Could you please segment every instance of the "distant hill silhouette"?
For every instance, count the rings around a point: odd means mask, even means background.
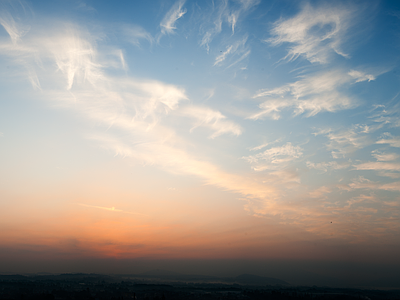
[[[280,279],[247,274],[242,274],[236,277],[227,277],[223,278],[214,276],[201,275],[189,274],[183,274],[176,272],[169,271],[165,270],[156,269],[135,275],[131,275],[133,276],[143,278],[148,278],[166,280],[182,281],[191,282],[204,282],[235,283],[243,285],[256,285],[260,286],[269,285],[288,285],[290,284]]]
[[[14,275],[0,275],[0,279],[3,280],[27,280],[28,278],[27,276],[12,274]]]
[[[243,274],[234,278],[236,282],[240,284],[251,285],[288,285],[290,284],[282,280],[274,278],[260,276],[248,274]]]
[[[169,271],[165,270],[157,269],[155,269],[150,271],[141,273],[139,275],[149,276],[153,277],[160,276],[164,277],[165,276],[182,276],[183,274],[176,272]]]
[[[234,277],[219,277],[206,275],[186,274],[170,271],[158,269],[152,270],[138,274],[124,275],[110,275],[98,274],[72,273],[54,274],[42,272],[37,274],[25,275],[9,274],[11,275],[0,275],[0,280],[29,280],[33,279],[38,280],[63,280],[89,282],[94,282],[105,281],[109,282],[118,281],[118,276],[151,280],[158,280],[162,282],[166,282],[170,281],[175,282],[186,282],[209,283],[234,284],[260,286],[291,285],[281,279],[260,276],[249,274],[244,274]]]

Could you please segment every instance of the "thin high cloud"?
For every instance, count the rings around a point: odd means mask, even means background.
[[[378,182],[373,181],[363,177],[364,176],[359,176],[358,178],[354,178],[351,183],[349,183],[347,187],[342,187],[342,188],[350,190],[364,189],[369,190],[381,190],[397,192],[400,191],[400,182],[398,181],[383,184]]]
[[[136,25],[126,24],[122,26],[122,32],[128,42],[138,47],[140,47],[141,43],[141,40],[146,40],[151,44],[154,40],[154,39],[150,33],[148,32],[142,27],[138,25]]]
[[[285,145],[278,147],[273,147],[266,150],[260,153],[246,157],[244,158],[255,166],[253,166],[253,170],[260,171],[268,169],[275,169],[280,168],[284,165],[302,156],[303,154],[302,150],[300,146],[294,146],[289,141]]]
[[[288,43],[289,45],[288,54],[283,58],[290,61],[294,60],[301,56],[313,63],[326,63],[330,61],[331,54],[334,53],[346,57],[350,56],[342,50],[342,45],[346,34],[354,17],[355,10],[350,7],[345,7],[326,5],[316,7],[309,4],[305,4],[300,13],[289,19],[281,19],[275,22],[271,32],[272,37],[265,41],[276,46]]]
[[[398,101],[397,102],[400,92],[398,92],[390,99],[389,104],[383,105],[385,104],[375,104],[372,109],[369,117],[376,125],[376,127],[381,128],[385,126],[396,128],[396,127],[400,127],[400,121],[398,115],[400,111]],[[390,136],[386,136],[386,138]]]
[[[315,198],[326,198],[325,195],[331,193],[332,191],[332,189],[328,187],[324,186],[322,186],[311,192],[309,194],[310,197]]]
[[[224,51],[219,55],[215,58],[214,66],[221,66],[226,60],[230,62],[228,66],[228,68],[238,63],[244,59],[249,55],[251,51],[247,45],[246,44],[248,37],[244,35],[243,39],[235,41],[232,45],[227,46],[226,51]]]
[[[274,182],[279,184],[291,182],[300,183],[299,173],[292,167],[303,155],[303,150],[299,145],[294,146],[291,142],[288,142],[281,146],[271,147],[254,155],[243,157],[246,161],[248,161],[254,171],[268,174],[269,181]],[[257,151],[265,147],[258,147]]]
[[[329,140],[325,145],[326,150],[330,151],[332,158],[337,159],[341,158],[345,158],[349,155],[368,146],[373,144],[373,141],[371,137],[370,127],[365,124],[355,124],[346,129],[320,129],[312,133],[315,136],[324,136]],[[315,164],[310,164],[311,167],[318,169]]]
[[[76,9],[87,12],[96,12],[96,9],[89,5],[83,1],[77,1]]]
[[[376,142],[378,144],[389,144],[391,147],[400,148],[400,137],[396,136],[394,136],[394,137],[389,134],[390,135],[387,135],[389,138],[390,139],[386,138],[381,139]]]
[[[388,153],[377,150],[375,150],[371,152],[371,155],[378,161],[392,161],[397,160],[400,156],[399,154],[395,153]]]
[[[23,37],[30,31],[30,26],[24,20],[29,20],[33,13],[27,3],[23,1],[3,1],[0,5],[0,24],[6,31],[8,33],[13,45],[16,45],[20,40]]]
[[[174,118],[179,115],[193,119],[195,126],[204,126],[212,130],[211,139],[226,133],[237,135],[242,134],[242,128],[218,112],[205,107],[186,106],[182,105],[188,98],[184,89],[176,86],[153,80],[146,80],[129,77],[120,78],[109,75],[103,64],[110,66],[106,61],[96,59],[102,56],[99,49],[91,43],[90,34],[76,26],[71,26],[66,31],[42,32],[39,37],[32,32],[30,38],[24,41],[23,58],[17,56],[16,62],[33,69],[40,82],[52,83],[53,88],[42,88],[43,96],[55,107],[74,111],[87,121],[99,124],[98,132],[88,136],[91,140],[96,140],[102,147],[124,157],[131,158],[145,164],[154,164],[172,173],[189,174],[200,178],[207,184],[216,186],[224,190],[234,192],[250,199],[260,199],[268,206],[274,205],[277,194],[276,189],[261,182],[255,178],[229,173],[206,161],[200,159],[184,150],[189,144],[176,134],[176,130],[168,124],[169,117]],[[1,47],[3,54],[15,57],[15,46]],[[36,64],[38,56],[44,63],[40,67]],[[190,132],[190,125],[186,128]]]
[[[329,140],[329,142],[326,146],[328,150],[330,150],[333,158],[337,158],[346,157],[350,153],[363,148],[368,145],[372,143],[369,138],[364,132],[360,132],[357,127],[356,128],[327,133],[326,135]]]
[[[23,31],[18,29],[16,23],[10,14],[8,13],[3,12],[0,16],[0,23],[7,32],[9,35],[13,44],[16,44],[17,42],[24,33]]]
[[[316,163],[309,161],[307,161],[307,167],[310,169],[314,169],[319,170],[325,173],[329,171],[330,170],[339,170],[349,168],[351,164],[349,163],[351,162],[341,162],[333,161]]]
[[[185,0],[180,0],[176,2],[166,14],[161,22],[160,21],[161,35],[162,35],[175,33],[176,27],[175,23],[187,13],[186,9],[183,9],[184,3],[185,5]]]
[[[118,209],[114,207],[105,207],[90,205],[85,204],[81,203],[78,203],[78,205],[86,207],[95,208],[112,212],[118,212],[130,214],[136,215],[140,215],[147,216],[147,215],[140,213],[131,212]]]
[[[226,23],[230,25],[231,31],[231,35],[234,35],[237,30],[238,23],[242,15],[251,10],[252,8],[257,6],[261,2],[258,0],[243,0],[239,1],[239,4],[236,4],[227,0],[223,0],[215,3],[213,0],[210,10],[205,13],[203,17],[202,25],[200,27],[200,32],[202,36],[200,43],[200,47],[205,47],[208,53],[210,50],[210,45],[215,38],[223,31],[223,24]]]
[[[226,13],[225,11],[229,2],[227,0],[219,2],[219,7],[215,8],[214,2],[212,2],[212,9],[211,14],[206,14],[204,24],[200,29],[203,33],[202,34],[202,38],[200,42],[200,46],[205,47],[208,53],[210,49],[210,44],[216,35],[220,34],[222,30],[223,17]],[[208,28],[203,29],[205,25]]]
[[[259,105],[260,111],[250,116],[250,119],[260,119],[267,117],[276,120],[280,119],[282,110],[291,108],[295,116],[305,113],[308,118],[324,111],[334,112],[355,107],[357,105],[357,101],[348,96],[341,91],[344,87],[347,87],[354,83],[364,81],[374,77],[370,75],[363,74],[361,80],[359,76],[353,76],[342,70],[334,70],[332,71],[317,72],[316,74],[302,76],[300,80],[272,89],[264,89],[257,92],[252,98],[266,98],[267,100]]]
[[[195,130],[198,127],[204,127],[208,128],[214,132],[208,137],[213,139],[223,134],[232,134],[237,136],[242,134],[243,130],[241,126],[229,120],[223,115],[218,111],[213,110],[209,108],[204,107],[192,106],[187,106],[182,109],[181,112],[183,115],[188,116],[195,120],[194,125],[191,129],[191,131]]]
[[[277,189],[271,186],[262,183],[252,176],[244,176],[227,172],[221,169],[209,162],[198,159],[192,155],[165,142],[159,141],[140,143],[125,143],[115,137],[107,136],[103,134],[92,138],[103,144],[103,147],[115,152],[115,153],[124,157],[132,158],[140,162],[158,166],[165,169],[170,172],[180,174],[193,175],[203,179],[206,184],[216,186],[224,190],[240,194],[248,199],[257,199],[269,207],[276,207],[276,200],[278,197]]]
[[[372,74],[368,74],[364,72],[355,70],[351,70],[348,74],[352,77],[356,79],[356,82],[368,81],[372,81],[376,79]]]

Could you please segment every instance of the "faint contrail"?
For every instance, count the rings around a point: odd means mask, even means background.
[[[120,210],[122,209],[117,209],[114,207],[108,208],[110,207],[105,207],[89,205],[80,203],[77,203],[78,205],[88,207],[101,209],[115,212],[119,212],[131,214],[141,215],[148,216],[148,215],[140,213],[131,212]]]

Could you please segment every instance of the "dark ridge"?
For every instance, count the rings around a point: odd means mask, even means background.
[[[290,284],[282,280],[275,278],[266,277],[248,274],[243,274],[234,278],[236,282],[240,284],[253,285],[288,285]]]
[[[166,270],[156,269],[146,272],[141,273],[138,275],[151,276],[182,276],[183,274],[176,272],[168,271]]]
[[[26,276],[20,275],[0,275],[0,280],[16,280],[21,281],[30,279]]]
[[[49,300],[78,300],[82,299],[101,300],[119,299],[156,300],[185,300],[189,299],[208,300],[259,300],[263,299],[280,300],[303,300],[307,299],[320,300],[358,300],[362,299],[385,300],[393,300],[400,299],[400,290],[387,290],[321,287],[313,286],[288,286],[286,282],[278,279],[247,274],[243,274],[236,277],[226,278],[219,278],[220,282],[195,282],[167,280],[162,281],[148,277],[144,280],[136,280],[141,277],[138,274],[134,280],[131,275],[115,275],[85,274],[80,273],[76,274],[44,275],[25,276],[21,275],[0,275],[0,299]],[[158,277],[171,276],[171,272],[149,272],[145,274],[162,274]],[[188,275],[189,278],[197,275]]]

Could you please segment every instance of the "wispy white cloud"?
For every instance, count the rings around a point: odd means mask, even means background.
[[[173,34],[176,28],[175,25],[176,21],[185,15],[187,9],[182,9],[184,4],[185,4],[185,0],[178,0],[166,14],[160,24],[161,29],[161,33],[162,35],[169,34]]]
[[[208,53],[210,48],[210,44],[216,36],[222,32],[224,22],[228,23],[231,29],[231,35],[235,34],[235,31],[239,20],[243,14],[249,11],[260,3],[260,1],[251,0],[247,0],[239,1],[239,5],[235,5],[227,0],[223,0],[215,4],[213,0],[212,4],[211,11],[207,11],[204,16],[202,24],[200,28],[200,32],[202,36],[200,43],[200,46],[205,47]]]
[[[255,151],[260,150],[272,144],[273,144],[277,143],[281,141],[281,139],[278,139],[272,142],[267,142],[255,147],[249,149],[252,151]]]
[[[127,41],[138,47],[140,46],[140,40],[146,40],[151,43],[152,43],[154,39],[150,33],[146,31],[142,26],[126,24],[122,26],[122,31]]]
[[[400,156],[399,154],[395,153],[388,153],[382,152],[378,150],[375,150],[371,152],[371,155],[376,158],[377,161],[390,161],[397,160]]]
[[[202,33],[202,38],[200,42],[200,46],[205,47],[208,53],[209,51],[209,45],[216,35],[218,35],[222,30],[222,26],[223,20],[225,16],[228,5],[228,0],[219,1],[218,8],[215,8],[215,4],[216,3],[212,2],[212,11],[205,15],[203,25],[199,28]]]
[[[260,150],[268,146],[270,143],[266,142],[268,143],[264,143],[258,146],[254,147],[249,150],[254,151]]]
[[[7,32],[9,35],[13,44],[16,44],[20,39],[22,37],[28,33],[30,29],[29,26],[24,25],[20,23],[17,23],[9,12],[5,11],[1,11],[0,14],[0,23]]]
[[[394,137],[390,136],[390,139],[382,139],[377,141],[376,144],[388,144],[392,147],[400,148],[400,137],[396,136]]]
[[[384,190],[393,191],[400,191],[400,181],[396,181],[398,182],[394,182],[386,184],[381,185],[379,188]]]
[[[389,127],[400,127],[400,120],[398,117],[400,111],[398,103],[397,104],[397,100],[395,105],[386,106],[381,104],[379,105],[374,105],[374,109],[372,110],[373,114],[368,117],[374,121],[374,122],[379,124],[378,127],[380,128],[386,125],[389,125]],[[391,102],[395,101],[398,97],[400,93],[399,91],[391,100]]]
[[[214,66],[220,63],[225,60],[227,55],[232,52],[232,50],[233,46],[231,44],[228,48],[227,46],[227,50],[223,52],[223,53],[216,57],[215,61]]]
[[[331,152],[333,158],[337,158],[344,157],[349,153],[353,152],[366,146],[371,143],[367,135],[363,134],[359,132],[355,129],[344,130],[335,132],[331,132],[326,135],[330,141],[327,145],[327,147]]]
[[[225,133],[229,133],[237,136],[241,134],[243,130],[240,125],[226,119],[226,117],[219,112],[206,107],[192,106],[188,106],[179,110],[183,115],[191,117],[195,122],[194,126],[191,129],[191,131],[198,127],[206,127],[212,130],[213,134],[209,138],[214,138]]]
[[[362,176],[358,176],[358,177],[353,179],[351,183],[348,184],[348,186],[349,190],[362,189],[376,189],[378,186],[378,184]]]
[[[247,161],[253,165],[253,169],[257,171],[268,170],[275,170],[298,158],[303,155],[302,148],[299,146],[293,146],[289,141],[285,145],[278,147],[273,147],[255,155],[244,157]]]
[[[266,116],[276,120],[280,118],[280,113],[283,108],[292,108],[295,115],[302,114],[308,112],[307,116],[310,117],[324,111],[335,112],[341,110],[351,108],[357,106],[357,101],[342,93],[339,88],[352,83],[354,79],[342,70],[332,70],[334,71],[320,72],[314,75],[302,76],[302,79],[274,89],[264,89],[257,92],[252,98],[267,98],[267,100],[259,105],[260,111],[252,115],[250,119],[259,119]]]
[[[223,52],[215,58],[214,66],[218,66],[222,64],[228,57],[232,57],[229,61],[232,63],[228,66],[228,68],[241,61],[247,57],[250,53],[249,47],[246,44],[248,36],[244,36],[243,39],[235,41],[232,45],[228,46],[226,51]],[[238,56],[241,56],[235,60],[234,58]]]
[[[176,139],[162,140],[156,136],[164,134],[157,129],[153,127],[146,135],[148,141],[140,143],[132,142],[128,140],[124,142],[118,138],[103,134],[93,137],[106,148],[116,152],[119,155],[137,160],[143,163],[155,165],[164,168],[170,172],[180,174],[193,175],[203,179],[206,184],[213,185],[228,191],[238,193],[250,199],[257,199],[264,202],[268,206],[274,206],[278,196],[276,188],[258,181],[250,175],[244,176],[226,172],[209,162],[199,159],[176,146],[180,142]],[[152,135],[153,140],[149,140]]]
[[[365,72],[355,70],[351,70],[348,74],[352,77],[356,79],[356,82],[369,81],[375,80],[376,79],[374,75],[363,73]]]
[[[400,172],[391,172],[385,171],[382,171],[378,172],[378,175],[382,177],[388,177],[394,179],[400,178]]]
[[[290,43],[289,49],[285,59],[294,60],[300,56],[304,56],[308,60],[313,63],[328,63],[331,51],[345,57],[349,57],[341,49],[346,33],[351,25],[351,21],[354,17],[354,10],[350,7],[344,7],[329,5],[322,5],[316,8],[310,4],[306,4],[302,9],[300,13],[289,19],[281,19],[277,21],[271,31],[273,37],[265,41],[275,45],[279,45],[285,43]]]
[[[237,12],[235,13],[231,13],[228,17],[228,21],[231,25],[232,33],[236,32],[235,31],[235,27],[237,20],[238,17],[238,13]]]
[[[398,181],[384,184],[372,181],[363,177],[364,176],[359,176],[358,178],[354,178],[352,182],[348,184],[349,190],[362,189],[379,190],[396,191],[400,191],[400,182]]]
[[[241,55],[238,59],[233,61],[227,68],[230,68],[239,63],[245,59],[250,55],[251,51],[252,50],[247,50],[246,52]],[[247,66],[243,66],[245,67],[241,67],[241,70],[243,70],[247,69]]]
[[[312,198],[321,198],[325,197],[325,195],[332,192],[332,189],[325,186],[322,186],[310,192],[309,195]]]
[[[308,112],[307,117],[315,116],[317,114],[324,111],[331,112],[336,112],[340,110],[348,109],[356,106],[356,101],[340,93],[336,92],[331,92],[333,93],[328,93],[309,98],[311,99],[298,101],[297,107],[294,111],[295,115],[303,114],[304,112]]]
[[[333,161],[327,162],[315,163],[308,161],[306,163],[308,168],[310,169],[314,169],[326,172],[330,169],[336,170],[345,169],[349,167],[350,167],[350,162],[341,162]]]
[[[82,1],[78,1],[76,8],[79,10],[80,10],[88,12],[96,12],[96,9],[86,3],[87,2]]]
[[[242,9],[246,11],[247,10],[253,7],[258,5],[261,1],[262,0],[239,0],[242,6]]]
[[[99,65],[95,63],[94,57],[95,51],[90,42],[80,37],[75,35],[76,30],[72,30],[72,32],[66,36],[60,37],[60,40],[46,40],[48,48],[54,56],[58,71],[65,75],[67,82],[67,90],[71,89],[75,81],[80,81],[84,82],[87,81],[94,85],[95,85],[102,76]]]
[[[376,197],[372,195],[362,195],[364,194],[360,195],[355,197],[353,197],[347,201],[347,206],[345,206],[346,209],[350,208],[354,205],[367,202],[372,203],[376,203],[377,201]],[[362,177],[361,180],[364,180]]]
[[[355,165],[353,166],[357,169],[355,170],[383,170],[400,171],[400,163],[377,162],[376,162],[365,162],[367,163],[363,163]]]
[[[227,20],[228,22],[231,26],[232,34],[236,33],[235,32],[235,27],[238,20],[240,16],[243,12],[245,12],[251,8],[258,5],[260,2],[260,0],[240,0],[241,7],[239,9],[233,10],[229,13],[231,14],[228,13]]]
[[[178,135],[175,126],[190,128],[190,121],[196,126],[202,126],[212,130],[211,139],[226,133],[240,135],[243,130],[240,126],[229,120],[219,112],[206,107],[188,106],[180,105],[188,100],[185,90],[178,86],[150,79],[140,79],[129,76],[114,76],[115,70],[109,68],[122,68],[122,66],[108,63],[107,57],[96,42],[96,38],[78,26],[58,26],[54,23],[52,28],[37,34],[34,30],[28,39],[24,40],[24,48],[11,44],[0,48],[1,54],[16,58],[15,62],[33,69],[42,83],[41,97],[48,100],[52,106],[73,111],[85,120],[95,124],[92,134],[87,134],[88,138],[98,143],[103,148],[123,157],[130,158],[140,163],[155,165],[169,172],[195,176],[207,184],[213,185],[227,191],[233,192],[250,199],[257,199],[264,202],[266,206],[274,206],[278,194],[275,187],[262,182],[255,176],[250,174],[242,175],[230,173],[188,151],[189,142]],[[17,46],[20,52],[15,52]],[[111,209],[103,207],[96,207],[103,209]],[[107,46],[107,53],[111,52]]]
[[[276,99],[268,99],[270,100],[264,102],[259,105],[260,111],[260,112],[253,114],[250,118],[255,120],[263,118],[265,116],[267,116],[273,120],[277,120],[281,118],[281,114],[280,114],[283,108],[285,108],[289,107],[293,105],[293,101],[290,99],[283,99],[285,98],[279,99],[280,98]]]

